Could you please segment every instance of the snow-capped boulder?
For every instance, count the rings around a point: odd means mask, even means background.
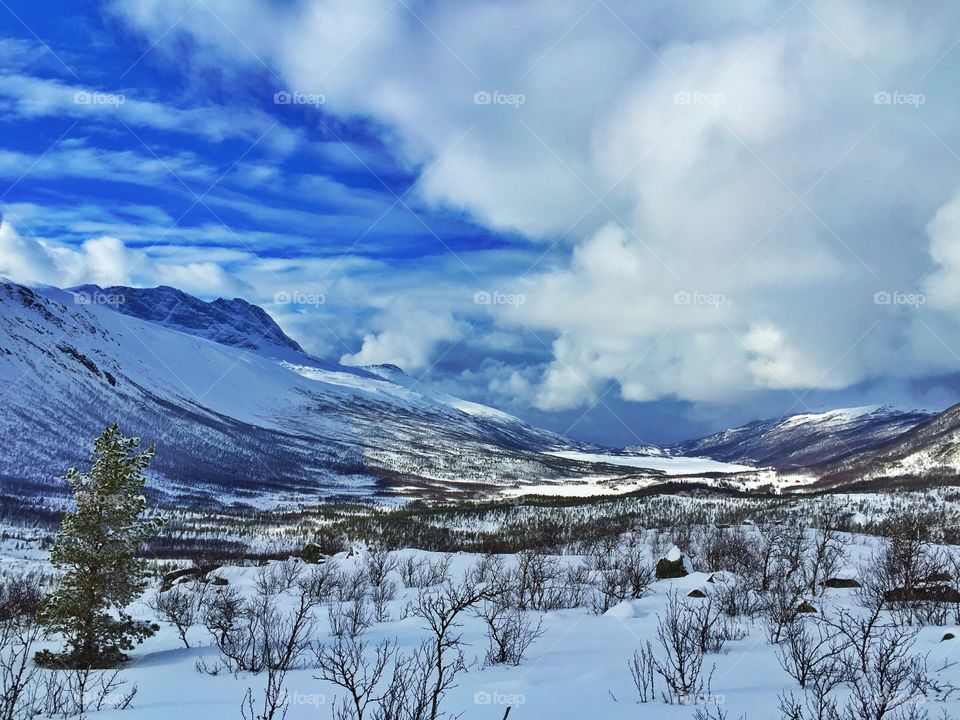
[[[689,559],[677,546],[673,546],[663,558],[657,562],[655,569],[655,573],[658,580],[678,578],[688,576],[693,570],[692,565]]]

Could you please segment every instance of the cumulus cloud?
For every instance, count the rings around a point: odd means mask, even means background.
[[[259,66],[264,59],[291,90],[324,93],[328,117],[369,119],[412,171],[423,171],[415,191],[424,202],[465,212],[493,229],[520,233],[532,242],[565,247],[569,261],[501,270],[509,291],[525,294],[523,306],[491,315],[503,328],[551,336],[553,356],[529,390],[539,407],[555,411],[590,404],[612,381],[626,400],[683,399],[719,403],[753,390],[838,388],[880,376],[914,377],[960,366],[960,360],[931,346],[952,344],[956,334],[957,230],[960,225],[954,160],[943,146],[960,148],[952,81],[957,59],[952,32],[960,7],[913,13],[895,3],[809,1],[788,8],[775,3],[560,3],[550,0],[495,4],[473,0],[458,3],[324,2],[269,3],[252,0],[144,0],[113,5],[113,12],[152,40],[183,33],[192,36],[193,63]],[[394,361],[424,368],[432,351],[455,335],[453,317],[386,312],[350,362]],[[926,307],[882,300],[923,291],[931,296]]]
[[[387,363],[396,364],[408,372],[427,368],[436,347],[443,341],[456,341],[465,330],[449,313],[434,313],[422,310],[406,302],[397,302],[377,318],[375,322],[381,329],[364,337],[361,349],[355,353],[342,355],[341,362],[350,365],[369,365]]]
[[[122,239],[108,236],[91,238],[74,247],[23,236],[7,220],[0,220],[0,274],[15,281],[66,287],[87,283],[104,286],[119,285],[147,285],[168,284],[190,292],[206,295],[235,292],[244,289],[243,283],[215,262],[171,262],[160,247],[159,257],[153,257],[146,251],[128,248]]]

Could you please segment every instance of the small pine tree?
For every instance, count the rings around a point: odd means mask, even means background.
[[[139,439],[125,437],[114,423],[96,439],[89,474],[70,469],[64,478],[72,491],[75,508],[64,515],[59,533],[51,553],[53,566],[65,571],[58,588],[46,598],[40,614],[41,622],[49,632],[63,633],[67,646],[61,654],[44,651],[37,655],[38,663],[50,666],[73,667],[111,667],[127,659],[124,652],[154,633],[158,626],[134,619],[123,610],[145,590],[147,583],[146,563],[136,557],[136,552],[143,542],[156,533],[163,520],[145,520],[141,517],[145,509],[144,473],[154,454],[154,446],[138,453]]]

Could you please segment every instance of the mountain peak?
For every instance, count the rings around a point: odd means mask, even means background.
[[[135,288],[120,286],[102,287],[89,284],[69,289],[89,303],[107,305],[118,312],[226,345],[249,349],[259,349],[266,345],[302,352],[302,348],[281,329],[265,310],[240,298],[226,299],[221,297],[208,303],[173,287]]]

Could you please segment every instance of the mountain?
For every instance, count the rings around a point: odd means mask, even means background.
[[[861,451],[851,453],[833,461],[809,469],[819,478],[816,485],[833,486],[859,480],[868,480],[884,478],[913,478],[928,479],[943,476],[956,477],[960,472],[960,405],[954,405],[891,440]]]
[[[115,420],[125,432],[157,445],[149,492],[162,500],[190,506],[245,505],[264,506],[312,500],[398,496],[417,497],[468,496],[593,473],[592,465],[547,454],[579,447],[566,439],[491,408],[428,391],[396,367],[354,368],[321,362],[300,350],[262,310],[239,300],[200,301],[172,288],[143,289],[82,287],[73,292],[0,282],[0,438],[0,506],[22,505],[37,497],[62,498],[65,486],[58,479],[69,466],[85,464],[92,438]]]
[[[727,430],[699,439],[679,443],[668,448],[673,454],[703,456],[722,461],[786,469],[826,463],[862,450],[874,448],[891,439],[899,436],[931,418],[933,414],[920,411],[904,411],[889,407],[868,406],[856,408],[838,409],[821,413],[799,414],[780,418],[754,421],[743,426]]]
[[[284,332],[264,310],[241,299],[217,299],[211,302],[203,301],[175,288],[164,286],[154,288],[102,287],[87,284],[69,289],[80,303],[106,305],[121,313],[223,344],[247,349],[282,348],[302,353],[302,348]]]

